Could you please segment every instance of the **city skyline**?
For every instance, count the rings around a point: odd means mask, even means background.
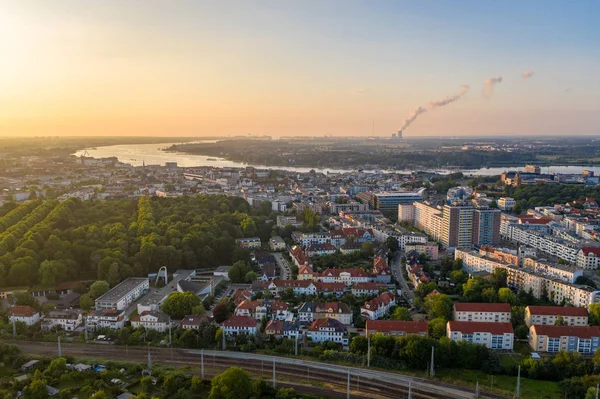
[[[600,120],[600,80],[593,78],[600,63],[600,32],[594,24],[600,5],[592,1],[568,2],[486,2],[459,3],[441,2],[305,2],[301,3],[260,2],[176,2],[123,3],[114,1],[0,1],[0,32],[6,39],[0,46],[0,135],[21,136],[71,135],[178,136],[260,135],[285,136],[371,136],[391,136],[416,109],[415,120],[404,130],[404,137],[480,135],[562,135],[597,134]]]

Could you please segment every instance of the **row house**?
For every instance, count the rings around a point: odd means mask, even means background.
[[[561,316],[566,323],[571,326],[588,326],[588,313],[587,309],[578,307],[548,306],[527,306],[525,310],[525,323],[529,328],[533,325],[554,325],[558,317]]]
[[[311,233],[302,233],[294,240],[298,243],[305,248],[313,244],[320,244],[331,243],[330,234],[327,232],[315,232]]]
[[[382,256],[377,256],[374,260],[373,269],[373,273],[375,276],[375,281],[386,283],[391,283],[391,279],[392,275],[391,269],[388,264],[387,259]]]
[[[356,283],[352,286],[351,291],[354,296],[366,296],[377,295],[383,290],[387,289],[387,284],[379,282],[362,282],[360,283]]]
[[[457,321],[506,323],[511,322],[511,306],[507,303],[455,303],[454,306],[453,319]]]
[[[351,254],[356,252],[360,252],[362,249],[362,245],[364,244],[357,242],[346,242],[346,243],[342,245],[339,249],[342,254]]]
[[[360,269],[351,268],[347,269],[329,268],[321,273],[313,273],[313,280],[315,280],[327,283],[343,283],[347,286],[351,286],[356,283],[373,281],[375,280],[375,276]]]
[[[310,244],[306,249],[306,253],[309,257],[318,256],[332,255],[337,252],[337,248],[329,243],[322,243],[318,244]]]
[[[307,267],[312,268],[312,263],[309,257],[304,253],[303,249],[299,246],[295,246],[290,249],[289,254],[294,264],[300,269]]]
[[[542,352],[556,353],[560,351],[571,352],[578,352],[584,354],[593,354],[600,346],[600,327],[596,326],[566,326],[544,325],[531,325],[529,331],[529,344],[535,351]]]
[[[562,280],[559,278],[548,276],[528,268],[521,268],[482,256],[478,252],[458,249],[455,252],[455,259],[462,259],[463,263],[463,269],[470,274],[481,272],[493,273],[494,269],[501,268],[507,271],[507,280],[509,287],[519,290],[531,291],[534,297],[540,299],[544,291],[547,292],[549,298],[556,303],[560,303],[564,302],[573,306],[588,308],[590,304],[595,303],[600,301],[600,291],[591,287],[573,284]],[[526,264],[529,262],[526,257],[523,263]]]
[[[329,232],[330,236],[330,243],[337,248],[339,248],[347,242],[356,242],[360,243],[373,242],[375,241],[375,237],[372,229],[356,228],[343,228],[339,230],[332,230]]]
[[[78,311],[68,310],[52,310],[45,316],[42,325],[42,329],[46,330],[50,330],[58,326],[61,330],[68,331],[73,331],[82,324],[83,320],[82,314]]]
[[[87,320],[87,328],[92,331],[97,328],[101,328],[120,329],[124,327],[126,319],[124,310],[110,309],[97,309],[88,313]]]
[[[329,318],[319,318],[311,323],[306,334],[312,341],[317,343],[324,342],[332,342],[344,345],[348,345],[348,335],[346,326],[337,319]]]
[[[427,284],[430,280],[426,273],[425,273],[421,264],[415,263],[411,264],[407,263],[406,268],[408,277],[412,283],[415,288],[422,284]]]
[[[316,282],[309,280],[274,280],[272,281],[263,283],[260,285],[253,286],[253,288],[264,293],[269,292],[275,296],[280,296],[285,293],[286,290],[291,288],[295,295],[315,296],[320,294],[327,295],[335,295],[338,297],[342,296],[346,291],[346,285],[343,283],[328,283]]]
[[[304,325],[309,324],[315,320],[321,318],[332,318],[338,320],[345,325],[351,325],[352,323],[353,315],[351,310],[347,304],[339,302],[330,302],[324,303],[308,301],[300,306],[298,310],[298,317],[300,324]]]
[[[365,335],[368,336],[375,334],[389,335],[396,336],[413,335],[428,336],[428,321],[410,321],[388,320],[366,320]]]
[[[366,318],[371,320],[375,320],[381,318],[389,313],[389,309],[394,306],[396,306],[396,296],[389,292],[384,292],[373,299],[365,302],[361,308],[361,315]]]
[[[131,324],[133,328],[138,328],[142,327],[160,332],[165,332],[169,328],[170,322],[170,317],[162,312],[160,311],[145,311],[140,314],[135,316],[131,318]]]
[[[289,321],[275,320],[275,319],[270,321],[267,325],[265,329],[265,334],[274,336],[276,338],[286,338],[295,339],[300,337],[300,326],[298,321]]]
[[[285,302],[260,300],[253,301],[243,301],[235,308],[235,316],[247,316],[259,321],[266,317],[282,320],[286,319],[290,313],[288,306]]]
[[[514,331],[511,323],[481,322],[455,321],[448,321],[446,328],[446,333],[448,338],[454,341],[466,341],[484,345],[490,349],[505,350],[513,350]]]
[[[234,315],[222,323],[221,322],[221,327],[226,335],[251,334],[256,334],[258,330],[258,325],[257,321],[253,318],[248,316],[242,316]]]
[[[17,305],[10,308],[9,313],[9,319],[10,323],[16,322],[20,322],[24,323],[28,326],[32,326],[36,324],[40,321],[40,314],[37,310],[30,306],[24,305]]]
[[[259,249],[263,246],[259,237],[250,237],[248,238],[240,238],[235,240],[237,245],[242,248],[249,249]]]

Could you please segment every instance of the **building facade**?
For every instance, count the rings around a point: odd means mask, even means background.
[[[468,322],[462,321],[448,321],[446,329],[447,337],[454,341],[466,341],[484,345],[490,349],[501,350],[513,350],[514,331],[511,323]]]

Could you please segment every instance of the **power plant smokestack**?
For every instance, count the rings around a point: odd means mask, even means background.
[[[429,110],[433,110],[459,100],[461,98],[469,91],[470,87],[467,85],[463,85],[461,88],[461,92],[455,95],[449,96],[441,100],[433,101],[429,102],[427,109],[421,106],[414,110],[404,122],[400,128],[398,132],[398,136],[402,137],[402,131],[408,127],[416,120],[418,116],[428,111]]]
[[[493,92],[495,84],[500,83],[502,82],[503,78],[501,77],[494,77],[490,78],[487,78],[484,82],[485,87],[484,88],[484,93],[485,97],[490,97]]]
[[[534,74],[534,71],[526,71],[522,73],[522,77],[523,79],[527,79],[531,78]]]

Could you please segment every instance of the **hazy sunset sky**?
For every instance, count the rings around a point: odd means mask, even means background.
[[[416,107],[460,93],[462,84],[470,85],[470,91],[458,101],[422,114],[405,132],[405,136],[497,134],[600,134],[600,2],[596,0],[558,1],[543,0],[507,1],[464,0],[428,1],[331,1],[37,0],[0,0],[0,135],[193,135],[266,134],[275,136],[298,135],[370,135],[375,121],[375,134],[388,136],[397,130]],[[503,77],[489,97],[484,97],[484,80],[493,77]],[[532,77],[524,79],[524,71],[535,71]]]

